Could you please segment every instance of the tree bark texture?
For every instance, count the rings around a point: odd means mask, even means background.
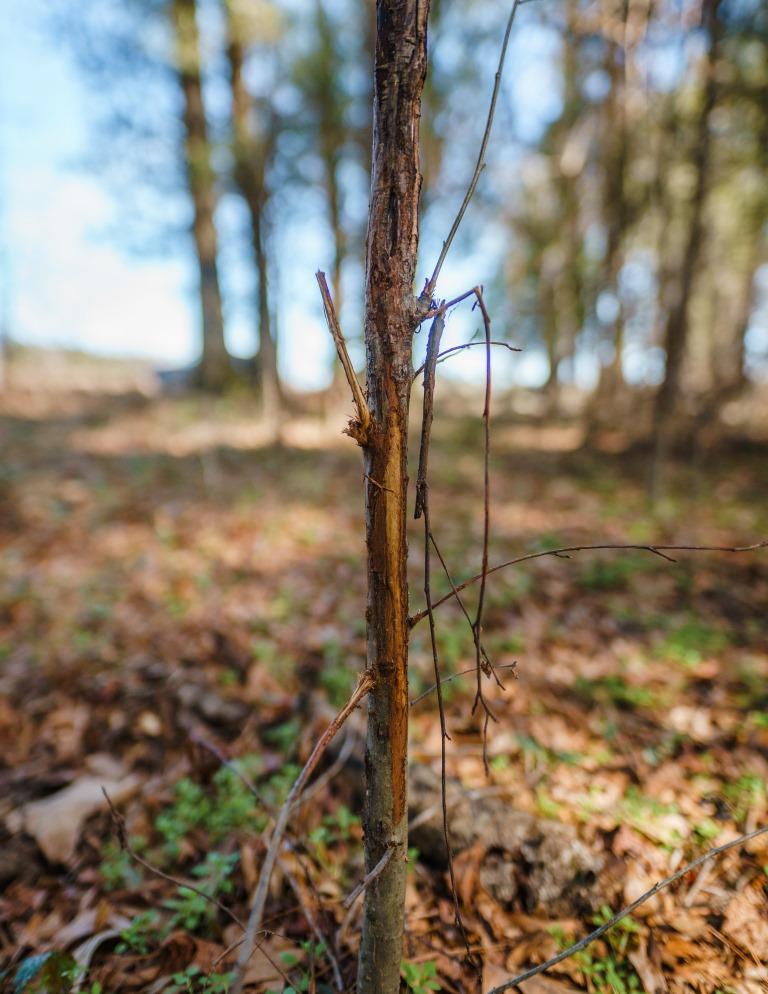
[[[420,188],[419,153],[420,102],[427,66],[426,41],[429,0],[378,0],[374,84],[373,160],[366,258],[365,328],[368,401],[372,420],[365,445],[367,562],[368,572],[367,625],[367,664],[376,682],[369,696],[366,753],[365,854],[367,871],[372,870],[390,847],[394,849],[394,857],[366,891],[358,976],[358,994],[397,994],[403,935],[407,842],[408,633],[407,542],[407,441],[409,398],[412,378],[412,339],[422,309],[414,294]]]
[[[202,74],[196,0],[172,0],[171,11],[176,47],[176,67],[184,103],[184,154],[188,184],[193,204],[193,232],[199,269],[202,325],[202,355],[199,373],[199,383],[204,389],[221,390],[231,376],[231,365],[225,342],[223,316],[217,260],[218,245],[214,216],[216,202],[215,181],[211,158],[203,96]]]
[[[257,279],[257,307],[259,343],[254,365],[258,391],[265,414],[276,418],[282,399],[282,394],[278,368],[277,345],[272,326],[269,291],[269,277],[268,256],[266,248],[264,215],[269,193],[266,180],[266,166],[272,135],[257,136],[251,122],[252,101],[245,84],[243,72],[245,57],[245,50],[230,0],[224,0],[227,29],[227,57],[230,78],[233,142],[234,176],[236,184],[249,212],[253,256]]]

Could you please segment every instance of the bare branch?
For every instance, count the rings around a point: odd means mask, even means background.
[[[345,910],[350,910],[357,899],[364,891],[383,871],[393,856],[394,854],[394,848],[390,848],[385,851],[383,856],[370,872],[356,885],[347,897],[343,900],[342,905]]]
[[[430,329],[426,360],[424,366],[422,427],[416,493],[415,518],[424,517],[424,590],[429,621],[430,640],[435,679],[441,735],[441,788],[442,822],[456,926],[459,930],[466,948],[468,962],[474,966],[478,965],[471,953],[469,940],[461,915],[449,827],[447,800],[446,771],[446,744],[449,738],[441,686],[440,666],[431,596],[431,535],[429,493],[427,474],[429,445],[433,414],[435,375],[440,341],[445,322],[444,314],[437,314]]]
[[[430,533],[430,539],[441,564],[446,577],[453,591],[460,608],[469,626],[473,639],[473,643],[477,648],[478,637],[472,620],[461,596],[456,589],[452,576],[448,568],[447,563],[436,541],[433,533]],[[481,641],[479,648],[486,667],[488,675],[495,674],[495,668]],[[503,689],[503,685],[496,675],[497,684]]]
[[[486,341],[473,341],[451,347],[438,354],[437,359],[437,364],[441,363],[451,355],[469,348],[486,345]],[[505,342],[499,341],[490,341],[491,346],[499,346],[507,349],[512,352],[521,352],[522,349],[514,347]],[[420,366],[414,373],[414,382],[425,368],[426,363]]]
[[[475,667],[473,666],[447,677],[442,678],[441,684],[444,685],[449,683],[471,673],[475,674]],[[410,701],[410,706],[413,707],[422,701],[437,689],[437,685],[433,684],[418,696]],[[510,670],[514,671],[517,667],[517,662],[514,662],[506,664],[502,664],[494,668],[501,671]]]
[[[500,994],[528,980],[577,953],[606,933],[619,922],[660,891],[669,886],[705,862],[768,832],[768,826],[764,826],[718,847],[711,849],[663,880],[659,881],[649,890],[622,909],[608,921],[579,941],[549,960],[518,975],[491,989],[487,994]]]
[[[549,556],[566,557],[571,553],[586,551],[645,551],[666,559],[672,558],[662,554],[671,551],[740,553],[749,552],[768,547],[768,539],[747,546],[739,547],[681,545],[606,544],[582,545],[541,551],[524,555],[489,568],[486,575],[490,575],[505,568],[525,562]],[[433,609],[441,605],[469,586],[482,578],[482,572],[455,586],[452,591],[433,603]],[[428,610],[424,609],[411,616],[409,623],[412,628],[427,616]]]
[[[484,697],[482,686],[483,660],[481,637],[485,593],[488,570],[490,527],[490,416],[492,384],[491,379],[491,320],[484,301],[482,288],[478,286],[474,289],[478,305],[482,314],[485,334],[486,358],[485,381],[485,393],[483,413],[484,439],[483,530],[482,565],[477,610],[473,628],[475,635],[476,663],[476,694],[472,709],[473,713],[478,704],[482,705],[485,716],[483,727],[483,757],[486,773],[489,769],[487,755],[487,731],[489,718],[496,720]]]
[[[444,243],[439,257],[432,274],[421,295],[421,300],[430,300],[435,290],[442,267],[477,186],[481,174],[485,166],[485,157],[493,125],[495,113],[511,31],[517,9],[521,0],[514,0],[507,23],[501,50],[484,132],[474,172],[463,200],[449,233]]]
[[[321,293],[326,320],[356,406],[359,424],[350,426],[348,432],[361,444],[365,444],[371,420],[370,412],[347,350],[346,344],[324,272],[318,270],[316,277]]]
[[[369,671],[365,671],[348,701],[334,718],[315,746],[305,765],[293,785],[281,809],[272,833],[252,904],[245,935],[240,951],[231,994],[241,994],[247,965],[253,950],[255,939],[260,927],[270,881],[291,811],[321,757],[346,720],[373,685],[373,677]]]
[[[445,324],[444,315],[435,316],[429,334],[426,359],[423,368],[424,372],[423,389],[423,410],[418,469],[416,487],[415,519],[420,518],[427,498],[427,469],[430,437],[434,411],[435,376],[440,342]]]

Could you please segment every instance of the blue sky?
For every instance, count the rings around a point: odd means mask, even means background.
[[[114,206],[109,191],[81,165],[89,141],[86,92],[67,55],[48,32],[48,0],[5,0],[0,39],[0,246],[3,258],[0,289],[5,320],[13,336],[26,343],[71,346],[113,354],[148,355],[169,363],[189,361],[195,354],[195,320],[188,302],[189,266],[182,260],[142,260],[124,255],[105,233],[113,217]]]
[[[194,260],[181,244],[177,256],[142,257],[126,253],[110,233],[116,217],[114,197],[105,180],[83,165],[91,140],[92,101],[70,55],[51,32],[51,0],[5,0],[0,31],[0,313],[12,336],[23,343],[73,347],[113,355],[146,356],[168,365],[192,362],[198,351],[198,326]],[[314,283],[314,269],[329,265],[330,255],[323,226],[309,223],[300,231],[285,231],[278,249],[282,261],[279,285],[283,371],[297,386],[316,387],[327,381],[330,355]],[[546,92],[545,49],[528,34],[527,72],[509,80],[510,91]],[[229,306],[227,332],[232,350],[247,355],[253,346],[252,313],[247,299]],[[444,293],[460,292],[486,276],[482,255],[444,268]],[[466,333],[469,319],[457,314],[449,324],[448,337],[453,343]],[[461,365],[469,376],[482,365],[482,357],[469,352]],[[525,114],[521,110],[520,129],[526,131]],[[524,99],[517,106],[530,107],[532,102]],[[435,247],[426,239],[427,255]],[[536,366],[537,357],[531,356],[526,361]],[[502,371],[508,359],[500,357]]]

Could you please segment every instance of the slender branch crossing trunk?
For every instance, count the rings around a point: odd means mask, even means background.
[[[403,934],[407,839],[408,631],[407,543],[406,534],[408,408],[412,377],[412,338],[422,307],[413,293],[418,239],[420,102],[426,71],[427,0],[378,0],[374,102],[373,159],[366,262],[365,328],[368,400],[372,421],[364,444],[366,484],[366,531],[368,558],[367,661],[375,682],[369,697],[366,761],[367,790],[364,819],[366,868],[369,873],[391,848],[395,854],[366,892],[358,977],[358,994],[398,994]]]
[[[222,390],[231,376],[230,359],[226,348],[217,258],[218,247],[214,215],[216,203],[215,184],[203,97],[202,74],[196,0],[172,0],[171,15],[176,47],[176,67],[184,103],[184,154],[189,188],[194,208],[193,231],[200,276],[200,297],[202,317],[202,355],[199,373],[199,383],[204,389]]]

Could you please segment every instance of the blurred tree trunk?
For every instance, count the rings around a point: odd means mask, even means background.
[[[269,195],[266,176],[267,165],[275,141],[274,128],[270,127],[264,135],[255,134],[251,119],[253,109],[252,100],[244,82],[245,42],[231,0],[224,0],[227,35],[227,57],[230,81],[234,169],[234,179],[249,212],[254,262],[257,278],[257,304],[259,339],[258,350],[254,360],[254,370],[258,392],[264,413],[271,418],[277,418],[282,400],[282,392],[278,366],[278,355],[276,338],[273,332],[269,288],[269,263],[265,240],[265,211]]]
[[[719,0],[702,0],[702,19],[707,46],[704,64],[703,96],[696,127],[691,157],[691,165],[695,179],[682,262],[671,290],[671,297],[663,337],[666,360],[664,377],[656,396],[653,417],[653,434],[654,446],[651,469],[651,494],[655,497],[661,493],[663,471],[674,433],[674,421],[679,399],[681,376],[689,333],[689,308],[704,232],[704,208],[709,182],[711,143],[710,123],[716,100],[716,69],[718,54],[719,29],[717,18]]]
[[[171,19],[175,40],[175,66],[183,96],[184,107],[183,116],[185,132],[184,155],[188,183],[194,209],[193,232],[199,268],[203,345],[198,377],[199,385],[205,389],[216,391],[222,390],[231,378],[232,368],[225,342],[223,317],[217,258],[217,235],[214,216],[216,201],[215,178],[212,166],[203,98],[202,69],[197,18],[196,0],[171,0]]]
[[[557,256],[557,275],[553,286],[557,325],[556,340],[548,342],[550,361],[549,376],[545,387],[550,413],[555,413],[559,403],[559,388],[562,366],[566,361],[574,359],[578,334],[583,323],[582,276],[582,243],[580,227],[580,205],[579,178],[583,164],[581,147],[583,139],[574,131],[581,111],[581,100],[579,83],[578,6],[575,0],[568,0],[563,38],[563,108],[560,118],[552,125],[553,155],[556,194],[559,206],[560,234]]]
[[[347,124],[343,116],[344,96],[334,90],[341,58],[336,41],[336,37],[323,2],[318,0],[316,7],[316,31],[320,49],[318,56],[321,65],[325,71],[321,71],[321,79],[325,84],[322,90],[316,94],[319,132],[319,149],[324,175],[330,225],[334,247],[331,283],[337,313],[341,316],[343,303],[342,273],[348,250],[348,240],[342,217],[342,198],[339,172],[348,136]],[[334,368],[339,372],[340,368],[337,363]]]
[[[625,71],[623,47],[609,37],[606,47],[606,68],[610,82],[609,94],[605,104],[603,127],[604,144],[603,209],[606,232],[606,248],[604,260],[603,286],[612,296],[615,307],[615,314],[609,330],[613,353],[612,361],[607,367],[607,397],[609,405],[623,384],[622,358],[624,342],[624,319],[619,282],[619,277],[623,262],[623,247],[628,219],[628,212],[625,191],[625,177],[627,161],[626,100],[624,79]],[[627,2],[622,2],[621,7],[622,21],[626,16]]]
[[[398,994],[403,941],[407,843],[408,633],[407,539],[406,530],[408,412],[412,380],[412,341],[420,310],[413,292],[418,242],[420,104],[427,64],[426,43],[429,0],[378,0],[375,64],[372,184],[367,237],[365,323],[368,400],[372,421],[365,449],[366,533],[368,560],[367,664],[376,682],[369,696],[366,760],[367,786],[364,818],[366,871],[370,872],[391,849],[394,853],[382,873],[366,888],[358,974],[358,994]]]

